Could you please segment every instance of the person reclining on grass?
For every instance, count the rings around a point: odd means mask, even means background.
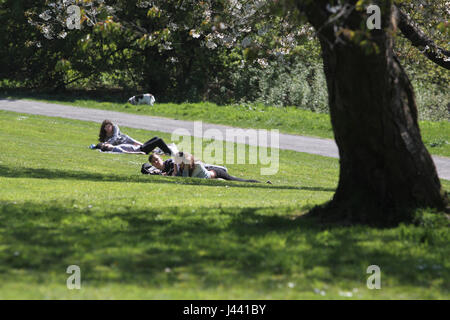
[[[132,154],[146,154],[140,150],[140,146],[138,145],[130,144],[126,144],[114,145],[107,143],[100,143],[95,146],[95,149],[99,149],[103,152],[127,153]]]
[[[183,175],[184,171],[183,169],[180,169],[180,154],[187,154],[182,152],[177,152],[176,157],[178,154],[178,163],[176,163],[176,159],[170,159],[163,161],[159,155],[155,154],[150,154],[149,159],[149,163],[154,167],[150,167],[147,163],[143,164],[141,171],[144,174],[158,174],[166,176],[189,176],[187,174]],[[254,182],[258,183],[261,181],[253,180],[248,180],[235,177],[229,175],[226,167],[219,166],[215,165],[203,164],[202,162],[194,160],[194,164],[195,163],[199,166],[196,173],[194,173],[195,169],[190,176],[193,177],[205,178],[214,179],[214,178],[227,180],[247,182]],[[155,167],[158,171],[151,169]],[[272,184],[269,180],[267,183]],[[186,172],[190,171],[187,168]]]
[[[149,157],[149,162],[154,168],[158,169],[161,175],[166,176],[174,176],[175,171],[175,166],[177,166],[177,175],[180,177],[181,173],[178,169],[178,165],[175,164],[174,159],[171,158],[164,161],[162,159],[158,154],[152,153]],[[147,165],[148,168],[148,164],[144,164],[143,167]]]
[[[143,144],[130,144],[126,143],[115,145],[108,143],[100,143],[95,146],[94,149],[100,149],[103,151],[117,152],[124,153],[130,153],[147,154],[153,151],[154,149],[159,148],[163,152],[168,155],[174,155],[178,151],[176,145],[172,144],[168,146],[160,137],[154,137],[149,140]]]
[[[152,153],[149,157],[149,163],[143,164],[141,171],[144,174],[154,174],[155,170],[151,170],[154,168],[158,170],[158,174],[166,176],[174,176],[172,175],[183,176],[179,169],[179,165],[175,164],[174,159],[171,158],[164,161],[162,159],[159,155]],[[210,171],[215,169],[219,170],[223,170],[227,173],[227,168],[222,166],[206,164],[204,164],[205,168]],[[175,175],[175,165],[178,168]]]
[[[177,152],[175,156],[174,163],[174,171],[172,175],[177,175],[181,172],[180,176],[187,177],[193,177],[209,179],[222,179],[231,181],[235,181],[257,183],[261,183],[260,181],[251,179],[244,179],[236,177],[229,175],[227,170],[223,167],[218,166],[206,165],[202,162],[194,158],[194,156],[185,152]],[[269,180],[267,183],[272,184]]]

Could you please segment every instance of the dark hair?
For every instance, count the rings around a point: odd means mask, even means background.
[[[113,126],[115,125],[109,120],[104,120],[102,123],[99,134],[99,141],[101,142],[105,142],[107,137],[106,136],[105,126],[109,124],[111,124]]]
[[[106,143],[101,142],[99,143],[95,146],[95,149],[100,149],[102,151],[108,151],[112,148],[106,146]]]
[[[154,156],[153,152],[151,155],[150,153],[148,160],[151,165]]]
[[[101,148],[100,148],[102,152],[109,151],[110,151],[114,148],[110,145],[108,145],[108,147],[106,143],[102,143],[101,146]]]

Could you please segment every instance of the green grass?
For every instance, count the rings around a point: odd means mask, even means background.
[[[338,179],[338,160],[296,152],[280,150],[280,172],[270,178],[275,184],[250,184],[140,175],[140,165],[147,160],[144,155],[122,155],[104,154],[88,149],[98,133],[98,124],[71,120],[0,112],[0,284],[0,299],[229,299],[390,299],[449,299],[450,261],[448,223],[440,220],[428,211],[423,211],[420,225],[401,225],[395,228],[379,229],[361,226],[345,227],[326,227],[295,218],[315,205],[328,201],[332,196]],[[70,265],[81,266],[82,290],[67,290],[65,269]],[[231,174],[264,180],[259,165],[228,165]],[[367,266],[377,264],[381,269],[381,290],[367,290]],[[156,134],[167,140],[170,135],[127,128],[121,130],[142,141]],[[450,181],[441,180],[446,190],[450,190]]]
[[[260,105],[235,105],[221,106],[211,103],[185,103],[181,104],[165,103],[156,103],[153,107],[143,106],[135,106],[124,103],[117,103],[115,99],[104,98],[104,101],[70,95],[53,95],[3,92],[0,97],[7,98],[22,98],[47,102],[72,105],[82,107],[117,111],[137,114],[158,116],[183,120],[201,120],[207,122],[245,128],[278,129],[283,133],[310,136],[333,139],[333,133],[329,115],[316,113],[294,107],[277,108]],[[420,121],[422,136],[425,145],[431,154],[450,157],[450,121],[444,121],[434,122],[430,121]]]

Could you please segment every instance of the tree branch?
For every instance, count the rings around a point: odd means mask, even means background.
[[[413,46],[417,48],[429,59],[440,66],[450,70],[450,51],[444,49],[438,46],[411,20],[409,16],[396,6],[395,5],[398,22],[398,26],[405,37],[410,41]]]

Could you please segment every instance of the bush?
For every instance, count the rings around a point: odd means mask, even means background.
[[[234,96],[234,102],[245,103],[260,103],[273,106],[295,106],[317,112],[328,112],[328,97],[324,73],[320,62],[306,62],[295,58],[293,62],[280,60],[270,61],[266,67],[261,66],[255,62],[248,63],[248,67],[238,68],[231,73],[229,86]]]
[[[412,83],[415,91],[417,107],[420,120],[424,120],[439,121],[445,120],[450,121],[450,96],[448,89],[444,89],[436,84],[413,80]]]

